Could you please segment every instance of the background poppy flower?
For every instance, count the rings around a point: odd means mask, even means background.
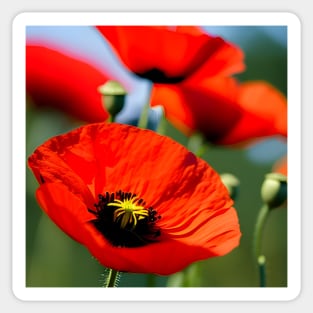
[[[83,126],[68,133],[50,139],[38,148],[28,159],[28,163],[40,185],[35,195],[41,207],[60,228],[75,240],[86,246],[94,257],[104,266],[122,271],[168,275],[181,270],[192,262],[226,254],[238,246],[241,235],[236,211],[225,187],[216,172],[204,161],[198,158],[181,145],[167,137],[159,135],[154,132],[126,125],[100,123]]]
[[[137,125],[142,108],[149,97],[150,86],[146,80],[138,79],[121,65],[102,36],[94,26],[29,26],[26,31],[27,54],[26,63],[26,70],[28,103],[37,108],[42,107],[55,109],[83,122],[97,122],[104,121],[108,115],[99,95],[98,87],[109,79],[120,82],[128,92],[123,109],[116,117],[117,122],[133,125]],[[161,114],[160,109],[154,108],[149,110],[148,128],[153,129],[157,127]]]
[[[256,139],[271,136],[287,136],[287,109],[286,100],[283,94],[268,83],[259,81],[240,83],[230,75],[241,73],[245,68],[243,51],[239,47],[224,40],[220,37],[210,35],[202,31],[200,27],[188,26],[167,27],[163,26],[97,26],[97,28],[109,42],[126,67],[140,77],[148,79],[153,83],[150,101],[151,107],[162,105],[168,120],[185,134],[190,135],[195,131],[203,133],[208,141],[221,145],[243,145]]]
[[[207,140],[213,143],[223,145],[242,145],[253,140],[270,136],[287,136],[287,102],[285,96],[279,91],[267,82],[261,81],[256,81],[240,83],[233,78],[217,77],[204,80],[195,84],[189,84],[185,83],[174,85],[154,84],[151,95],[151,105],[163,105],[165,109],[166,117],[179,129],[188,136],[194,132],[199,131],[204,134]]]
[[[202,31],[200,27],[192,26],[178,26],[174,27],[160,26],[95,26],[111,45],[114,50],[128,69],[140,77],[148,79],[153,82],[158,83],[175,83],[180,82],[193,75],[197,80],[204,76],[229,75],[243,71],[245,67],[243,60],[244,55],[240,48],[227,42],[220,37],[211,36]]]
[[[28,44],[26,47],[26,92],[29,99],[33,105],[41,107],[49,107],[58,109],[77,119],[88,122],[96,122],[105,121],[109,116],[102,103],[101,95],[97,88],[108,81],[109,77],[104,75],[104,73],[91,65],[85,62],[48,47]]]

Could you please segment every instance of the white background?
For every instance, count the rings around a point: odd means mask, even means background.
[[[1,86],[0,99],[0,141],[1,145],[0,180],[1,201],[0,234],[1,241],[0,274],[0,297],[1,309],[9,312],[18,310],[24,312],[49,312],[73,310],[79,313],[88,310],[108,310],[112,309],[118,311],[132,309],[137,312],[158,312],[162,310],[170,312],[179,308],[190,310],[202,310],[206,312],[218,309],[219,311],[238,310],[242,312],[258,312],[280,310],[287,312],[295,312],[298,308],[305,312],[309,310],[312,291],[312,240],[312,207],[309,202],[310,188],[309,178],[311,170],[312,151],[310,141],[312,130],[308,128],[312,123],[309,119],[313,116],[311,106],[312,100],[309,96],[311,88],[307,88],[309,75],[312,70],[312,62],[310,58],[313,54],[312,47],[312,41],[309,37],[312,27],[311,9],[307,6],[311,2],[300,0],[296,1],[280,0],[273,1],[265,0],[261,2],[225,0],[221,0],[214,2],[196,0],[188,1],[181,0],[177,1],[172,0],[145,1],[115,0],[111,4],[103,1],[92,0],[88,1],[74,0],[62,1],[58,0],[50,1],[15,1],[1,2],[0,36],[1,40],[0,51],[0,82]],[[259,12],[290,12],[296,14],[302,22],[302,100],[302,122],[302,166],[303,170],[302,179],[302,208],[292,208],[302,210],[302,286],[300,295],[294,300],[285,302],[183,302],[94,302],[90,303],[84,302],[24,302],[15,298],[12,292],[11,271],[11,177],[11,117],[11,76],[12,56],[11,52],[12,34],[12,21],[17,14],[24,12],[34,12],[38,11],[46,11],[50,12],[69,11],[73,12],[78,11],[89,12],[96,11],[168,11],[193,12],[197,11],[218,12],[254,11]]]

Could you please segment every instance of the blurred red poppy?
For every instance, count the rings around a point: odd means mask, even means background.
[[[197,79],[219,75],[229,75],[243,71],[245,67],[243,60],[244,55],[241,49],[227,42],[220,37],[211,36],[202,31],[200,27],[192,26],[178,26],[174,27],[160,26],[96,26],[99,31],[107,40],[127,68],[134,73],[142,78],[146,78],[156,83],[176,83],[184,80],[191,76]]]
[[[252,140],[269,136],[280,136],[287,137],[287,101],[285,96],[279,91],[267,82],[261,81],[256,81],[240,83],[233,78],[217,77],[200,81],[196,84],[191,84],[183,83],[174,85],[154,84],[151,97],[151,106],[163,104],[165,109],[166,117],[179,129],[187,135],[191,135],[195,131],[199,131],[204,134],[207,140],[216,144],[225,145],[241,145],[246,144]]]
[[[58,51],[44,46],[27,44],[26,49],[26,90],[27,96],[33,105],[41,107],[50,107],[58,109],[80,120],[88,122],[97,122],[104,121],[108,118],[108,114],[103,105],[101,95],[96,88],[108,81],[108,77],[88,63],[66,55]]]
[[[215,144],[241,146],[262,137],[273,136],[287,136],[287,106],[285,96],[273,86],[266,82],[257,81],[241,83],[230,75],[237,74],[245,69],[243,53],[241,49],[219,37],[214,37],[202,31],[200,27],[188,26],[167,27],[163,26],[97,26],[97,28],[109,42],[128,69],[141,77],[149,79],[153,84],[151,98],[151,106],[162,105],[168,120],[186,134],[190,135],[194,132],[202,132],[209,141]]]
[[[36,193],[37,199],[41,207],[54,222],[68,235],[88,248],[90,252],[102,265],[116,270],[139,273],[153,273],[166,275],[178,272],[193,262],[228,253],[238,246],[241,234],[236,211],[225,187],[217,174],[207,163],[190,152],[186,148],[169,138],[148,130],[144,130],[131,126],[113,123],[96,123],[83,126],[68,133],[51,138],[37,149],[28,159],[28,163],[40,185]]]

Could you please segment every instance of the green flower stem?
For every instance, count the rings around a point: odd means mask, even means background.
[[[259,256],[257,262],[258,262],[259,270],[260,283],[260,287],[265,287],[266,285],[266,259],[264,255],[260,255],[262,256]]]
[[[202,263],[200,262],[195,262],[180,272],[175,273],[171,275],[168,279],[167,283],[167,287],[201,287],[203,283],[203,270]]]
[[[117,287],[118,282],[120,274],[119,271],[111,269],[108,269],[108,274],[105,282],[104,287]]]
[[[164,115],[164,113],[160,119],[159,123],[156,130],[157,133],[163,135],[166,133],[166,119]]]
[[[148,124],[148,120],[150,105],[149,103],[146,103],[143,108],[137,125],[139,128],[146,129]]]
[[[262,253],[262,243],[264,228],[268,215],[270,211],[268,204],[264,204],[261,208],[258,215],[256,224],[255,228],[254,241],[254,250],[255,256],[259,270],[260,287],[265,287],[266,283],[266,259],[264,255]]]

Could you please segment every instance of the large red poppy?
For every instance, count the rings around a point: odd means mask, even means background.
[[[60,228],[75,240],[86,246],[94,257],[104,266],[121,271],[167,275],[181,270],[193,262],[228,253],[238,246],[241,235],[237,215],[227,191],[216,172],[205,162],[171,139],[151,131],[120,124],[95,123],[83,126],[68,133],[54,137],[36,149],[29,158],[28,163],[40,185],[36,193],[37,199],[41,207]]]
[[[108,114],[103,105],[101,95],[97,88],[109,80],[103,73],[84,61],[68,56],[56,50],[44,46],[27,44],[26,49],[26,92],[32,103],[37,106],[56,108],[80,120],[88,122],[97,122],[104,121],[108,118]]]
[[[219,37],[211,36],[202,31],[200,27],[192,26],[178,26],[174,27],[160,26],[96,26],[100,33],[104,36],[125,65],[128,69],[139,76],[150,80],[157,83],[176,83],[184,80],[191,76],[197,79],[204,77],[219,75],[229,75],[240,72],[245,68],[243,61],[244,55],[241,49]]]
[[[241,83],[230,77],[215,77],[192,83],[183,83],[174,85],[154,84],[151,96],[151,105],[164,105],[166,116],[173,124],[187,135],[191,135],[195,131],[201,131],[209,141],[217,144],[226,145],[243,144],[255,139],[264,137],[277,135],[287,137],[287,104],[286,97],[279,91],[267,82],[261,81],[256,81]]]

